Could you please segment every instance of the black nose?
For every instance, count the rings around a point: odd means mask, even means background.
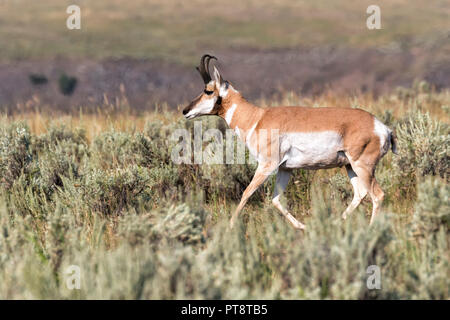
[[[186,115],[188,112],[187,108],[186,108],[182,111],[183,115]]]

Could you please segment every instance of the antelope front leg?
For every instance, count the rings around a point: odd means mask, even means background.
[[[278,164],[268,163],[270,164],[259,164],[259,165],[251,182],[245,190],[243,194],[240,202],[230,221],[230,228],[232,228],[241,211],[250,197],[267,179],[273,171],[277,168]]]

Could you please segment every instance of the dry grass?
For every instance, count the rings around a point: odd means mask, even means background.
[[[108,103],[98,108],[96,112],[84,113],[81,107],[78,112],[69,114],[55,110],[48,106],[32,103],[30,107],[18,106],[12,114],[4,114],[3,119],[9,121],[25,121],[33,134],[42,134],[46,132],[51,122],[57,122],[69,128],[81,127],[85,130],[89,141],[105,130],[113,129],[118,131],[133,132],[131,133],[142,131],[149,120],[161,121],[164,125],[170,122],[174,108],[177,115],[181,115],[182,105],[172,108],[166,105],[158,105],[149,111],[139,112],[131,108],[126,100],[122,100],[117,103]],[[426,110],[434,118],[448,124],[450,123],[450,94],[447,90],[437,93],[430,88],[424,89],[426,82],[416,82],[412,89],[399,88],[391,94],[381,96],[376,99],[370,94],[356,96],[336,95],[331,91],[314,98],[300,96],[292,92],[284,94],[280,100],[269,100],[261,99],[254,102],[261,107],[282,105],[328,107],[332,106],[341,108],[356,107],[362,108],[380,117],[384,117],[387,110],[392,118],[400,119],[413,110]]]

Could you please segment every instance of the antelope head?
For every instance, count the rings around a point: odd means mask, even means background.
[[[223,98],[227,96],[229,83],[223,80],[217,68],[214,65],[214,80],[211,78],[209,68],[209,63],[211,59],[217,60],[217,57],[206,54],[202,56],[199,67],[196,67],[204,82],[205,87],[203,92],[198,96],[183,110],[183,114],[188,120],[203,115],[218,115],[221,108]]]

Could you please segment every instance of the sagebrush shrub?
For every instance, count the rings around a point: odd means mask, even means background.
[[[200,208],[191,208],[185,205],[172,206],[169,207],[158,212],[152,232],[152,236],[158,239],[163,239],[170,240],[175,239],[184,243],[192,244],[204,241],[203,230],[206,219],[207,212]]]
[[[2,185],[9,189],[13,184],[15,179],[17,179],[22,173],[27,171],[29,165],[33,159],[31,151],[31,135],[28,127],[22,123],[13,123],[2,127],[0,133],[0,176]]]
[[[147,202],[151,197],[148,188],[148,182],[150,179],[148,172],[144,167],[132,166],[125,169],[110,170],[106,171],[96,169],[86,173],[82,180],[81,185],[77,189],[80,193],[80,199],[93,211],[106,215],[112,215],[120,213],[124,209],[128,207],[138,207],[141,200],[146,198]]]
[[[415,111],[408,116],[397,128],[397,134],[399,150],[399,156],[393,157],[396,170],[404,176],[411,175],[421,176],[430,175],[439,175],[446,178],[449,174],[450,158],[450,135],[449,126],[442,122],[432,119],[428,113],[423,113],[419,111]]]
[[[40,188],[50,197],[56,188],[60,188],[63,187],[63,177],[69,177],[72,179],[76,179],[80,176],[79,169],[76,159],[77,155],[71,155],[63,145],[59,145],[51,148],[40,154],[38,158],[38,166],[39,170],[38,175],[34,180],[33,183],[38,185],[36,187]]]
[[[135,163],[135,155],[132,151],[131,147],[132,137],[131,133],[110,131],[101,134],[97,137],[95,139],[93,143],[93,160],[99,162],[94,164],[103,169],[114,168],[130,165]]]
[[[63,125],[52,125],[48,128],[47,132],[33,139],[33,152],[36,154],[47,151],[59,145],[68,155],[73,155],[77,161],[80,161],[84,155],[87,155],[88,151],[88,143],[85,130],[81,128],[75,128],[71,129]]]
[[[183,204],[181,205],[174,205],[158,210],[154,210],[137,214],[128,214],[121,217],[118,224],[118,231],[119,235],[126,238],[127,242],[135,245],[145,243],[157,245],[162,240],[172,242],[173,240],[192,245],[204,241],[204,228],[207,212],[200,208],[193,208]]]
[[[449,197],[450,193],[450,186],[442,180],[429,178],[419,184],[418,193],[418,200],[415,209],[413,219],[413,224],[415,231],[422,236],[436,234],[441,228],[448,234],[450,230],[450,201]]]

